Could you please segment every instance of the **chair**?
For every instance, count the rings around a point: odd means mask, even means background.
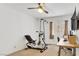
[[[60,40],[60,38],[58,36],[57,39],[58,43]]]
[[[66,55],[66,51],[65,48],[61,47],[61,50],[62,48]],[[57,39],[58,43],[60,40],[60,38],[58,36]],[[60,50],[60,47],[59,48]]]

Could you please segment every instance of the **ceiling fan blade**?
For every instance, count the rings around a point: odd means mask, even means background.
[[[43,9],[44,12],[48,14],[48,11],[47,11]]]
[[[31,7],[33,8],[26,8],[29,9],[38,9],[38,7],[34,8],[36,7]]]

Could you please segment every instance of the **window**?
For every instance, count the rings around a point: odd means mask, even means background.
[[[49,35],[50,39],[53,39],[54,38],[53,29],[53,22],[48,23],[51,25],[49,25],[50,29],[49,27],[50,31],[49,30],[50,33],[50,37]]]

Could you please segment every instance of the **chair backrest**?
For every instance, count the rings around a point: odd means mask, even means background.
[[[25,37],[29,43],[35,42],[34,41],[31,37],[30,35],[25,35]]]
[[[58,36],[57,39],[58,43],[60,40],[60,38]]]

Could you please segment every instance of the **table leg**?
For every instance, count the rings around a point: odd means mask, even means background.
[[[76,56],[76,48],[73,48],[73,56]]]
[[[61,52],[61,46],[59,46],[58,56],[60,56]]]

